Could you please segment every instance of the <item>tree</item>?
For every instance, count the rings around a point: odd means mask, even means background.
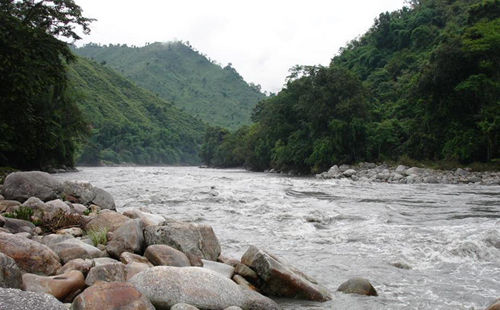
[[[80,38],[75,31],[76,26],[82,26],[84,34],[89,31],[88,25],[92,20],[82,16],[80,8],[71,0],[36,1],[32,0],[19,1],[1,0],[0,5],[0,73],[0,135],[0,165],[7,165],[24,169],[40,169],[58,166],[73,166],[77,142],[85,136],[88,130],[75,103],[75,96],[69,87],[66,75],[66,63],[73,61],[74,57],[66,43],[56,38],[56,36],[76,40]]]

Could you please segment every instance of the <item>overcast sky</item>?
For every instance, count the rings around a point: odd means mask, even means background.
[[[189,41],[194,48],[223,65],[230,63],[249,82],[260,84],[263,90],[276,92],[282,88],[289,69],[296,64],[307,65],[328,65],[332,57],[349,41],[367,31],[380,12],[397,10],[403,7],[405,0],[311,0],[307,1],[263,0],[242,1],[236,0],[133,0],[75,0],[82,7],[85,16],[98,19],[91,26],[92,32],[76,44],[80,45],[90,42],[105,44],[125,43],[129,45],[143,46],[147,42],[165,42],[175,40]]]

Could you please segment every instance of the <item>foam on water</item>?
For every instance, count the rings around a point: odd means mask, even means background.
[[[292,300],[280,300],[283,309],[483,309],[500,295],[500,186],[418,184],[406,185],[287,177],[275,174],[253,173],[235,169],[225,170],[203,169],[191,167],[119,167],[115,168],[84,168],[78,173],[59,174],[58,178],[66,180],[86,180],[109,191],[114,197],[120,210],[143,207],[171,218],[193,221],[212,225],[221,243],[225,255],[239,258],[250,243],[264,248],[280,256],[319,281],[335,293],[332,301],[325,303],[314,303]],[[343,281],[356,276],[368,278],[378,291],[379,297],[360,297],[334,292]]]

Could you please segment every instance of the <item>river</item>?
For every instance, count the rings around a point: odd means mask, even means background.
[[[279,256],[313,277],[333,293],[333,300],[325,303],[314,303],[292,300],[277,300],[284,309],[485,309],[487,305],[500,296],[500,186],[421,184],[410,185],[327,180],[249,172],[242,170],[201,169],[196,167],[103,167],[99,168],[80,168],[80,172],[55,175],[62,180],[87,181],[110,192],[114,196],[119,212],[131,208],[146,207],[153,212],[172,218],[211,225],[219,239],[224,256],[239,258],[251,244],[267,250]],[[362,297],[334,292],[341,283],[356,275],[369,279],[378,292],[379,297]]]

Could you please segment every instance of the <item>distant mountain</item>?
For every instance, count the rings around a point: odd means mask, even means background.
[[[194,116],[201,118],[209,124],[234,129],[250,123],[250,115],[255,105],[266,96],[260,92],[260,86],[246,83],[230,64],[223,68],[195,50],[187,44],[180,42],[173,42],[169,43],[156,43],[141,47],[129,47],[125,45],[111,45],[103,46],[91,44],[75,49],[76,53],[111,67],[140,86],[151,91],[160,97],[171,102],[181,109]]]
[[[168,102],[162,99],[121,76],[113,70],[88,59],[78,57],[77,61],[70,65],[68,72],[70,82],[79,98],[79,106],[88,122],[92,125],[93,134],[80,157],[79,163],[95,164],[101,161],[117,163],[125,162],[143,164],[195,164],[199,162],[198,154],[200,141],[207,126],[203,122],[181,111]]]

